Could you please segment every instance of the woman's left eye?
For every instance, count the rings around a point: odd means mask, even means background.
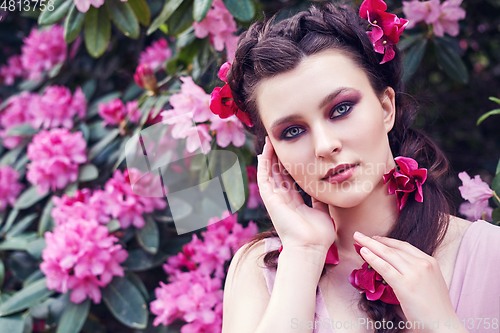
[[[349,113],[351,110],[353,106],[352,104],[342,104],[340,105],[339,105],[334,108],[332,113],[330,117],[331,119],[339,117]],[[336,116],[332,116],[336,113],[338,113],[338,115]]]

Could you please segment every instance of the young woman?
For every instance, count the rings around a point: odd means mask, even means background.
[[[223,333],[340,332],[498,332],[500,312],[500,251],[496,250],[496,242],[500,241],[500,228],[481,220],[474,223],[450,215],[450,209],[440,184],[447,171],[448,163],[443,153],[425,134],[410,128],[417,111],[403,94],[401,57],[397,49],[384,55],[377,53],[366,31],[367,22],[351,9],[328,4],[322,9],[315,7],[280,22],[255,23],[240,37],[235,59],[227,74],[227,81],[239,115],[247,124],[246,129],[254,134],[258,154],[258,186],[273,225],[270,231],[260,234],[236,253],[227,277],[224,296]]]

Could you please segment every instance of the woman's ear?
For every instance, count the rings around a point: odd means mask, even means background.
[[[387,134],[393,127],[395,120],[396,107],[395,102],[395,90],[391,87],[387,87],[382,97],[382,102],[381,102],[384,113],[384,122]]]

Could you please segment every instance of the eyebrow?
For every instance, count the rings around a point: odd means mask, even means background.
[[[320,109],[324,108],[327,104],[341,93],[345,91],[351,90],[355,90],[354,89],[346,87],[341,87],[330,94],[323,99],[320,103],[318,107]],[[296,114],[288,116],[279,119],[274,122],[271,127],[271,130],[284,123],[297,120],[301,118],[301,116]]]

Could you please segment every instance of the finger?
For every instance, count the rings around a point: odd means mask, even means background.
[[[401,275],[407,273],[411,271],[411,267],[408,261],[407,261],[400,255],[399,251],[394,249],[371,238],[363,235],[359,233],[354,233],[354,240],[362,246],[367,248],[378,257],[398,271]],[[381,274],[383,273],[379,272]]]
[[[376,272],[380,274],[383,278],[390,286],[394,288],[403,275],[389,263],[371,251],[366,247],[362,247],[360,251],[363,258]]]
[[[428,259],[432,256],[430,256],[416,247],[407,242],[388,237],[378,236],[371,237],[381,243],[385,245],[398,250],[404,253],[410,254],[411,256],[423,259]]]
[[[257,170],[257,180],[260,193],[272,192],[274,188],[274,184],[269,181],[270,173],[269,166],[270,162],[269,155],[269,149],[266,143],[263,148],[262,154],[257,156],[258,161]],[[266,141],[267,143],[267,136]]]
[[[280,172],[279,167],[278,158],[275,152],[271,142],[272,141],[268,140],[269,148],[271,151],[271,175],[274,181],[277,188],[282,188],[283,186],[283,178]]]

